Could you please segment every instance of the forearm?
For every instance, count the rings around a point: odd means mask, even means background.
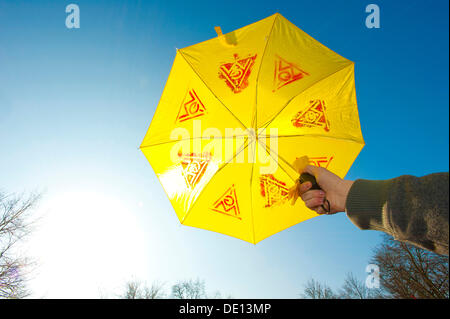
[[[346,209],[347,215],[352,222],[361,229],[379,230],[388,233],[398,240],[404,241],[435,252],[448,255],[449,225],[449,210],[448,205],[449,197],[449,173],[435,173],[420,178],[407,175],[389,180],[379,181],[358,180],[354,182],[348,194],[346,202]]]

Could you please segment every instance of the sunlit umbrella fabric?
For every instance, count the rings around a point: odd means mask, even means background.
[[[291,165],[296,159],[307,154],[312,165],[325,167],[343,178],[364,146],[359,120],[354,81],[354,64],[326,47],[305,33],[278,13],[267,18],[234,31],[177,51],[174,63],[153,119],[140,147],[153,168],[182,224],[209,230],[235,237],[255,244],[273,234],[318,215],[298,201],[292,206],[287,199],[289,190],[299,175]]]

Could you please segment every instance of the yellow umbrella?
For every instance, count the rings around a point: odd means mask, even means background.
[[[291,206],[288,197],[289,190],[300,176],[292,164],[297,158],[307,155],[311,164],[327,168],[341,177],[345,175],[364,145],[359,122],[354,82],[354,63],[342,57],[312,38],[278,13],[262,20],[224,35],[217,27],[218,37],[177,51],[174,63],[158,106],[140,148],[152,166],[182,224],[214,231],[254,243],[291,226],[318,215],[299,201]]]

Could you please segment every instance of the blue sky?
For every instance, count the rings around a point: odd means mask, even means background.
[[[278,12],[319,41],[343,56],[355,62],[356,89],[362,130],[366,144],[346,178],[386,179],[404,174],[421,175],[448,170],[449,142],[448,68],[449,38],[448,1],[265,1],[241,1],[235,6],[228,2],[196,1],[10,1],[0,0],[0,189],[7,192],[44,191],[44,196],[38,213],[47,216],[42,221],[42,230],[27,249],[42,263],[31,284],[36,296],[55,297],[97,297],[101,294],[112,296],[124,281],[132,277],[151,282],[157,280],[171,284],[180,279],[204,278],[208,289],[243,298],[296,298],[304,283],[311,277],[324,281],[334,288],[339,287],[348,271],[363,279],[373,247],[381,240],[378,232],[358,230],[343,214],[314,218],[271,237],[255,246],[229,237],[202,230],[181,226],[151,168],[138,147],[148,127],[167,79],[175,54],[175,50],[214,37],[214,26],[219,25],[228,32]],[[365,28],[365,6],[375,2],[381,9],[381,29]],[[65,28],[65,7],[72,2],[78,4],[81,12],[81,29]]]

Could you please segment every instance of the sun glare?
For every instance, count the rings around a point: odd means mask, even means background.
[[[116,297],[115,292],[132,276],[143,276],[148,272],[147,251],[143,232],[132,211],[118,200],[96,192],[67,192],[58,194],[44,202],[41,209],[43,216],[36,231],[31,240],[31,249],[30,253],[37,261],[37,272],[33,275],[32,284],[37,297],[54,298],[83,298]]]

